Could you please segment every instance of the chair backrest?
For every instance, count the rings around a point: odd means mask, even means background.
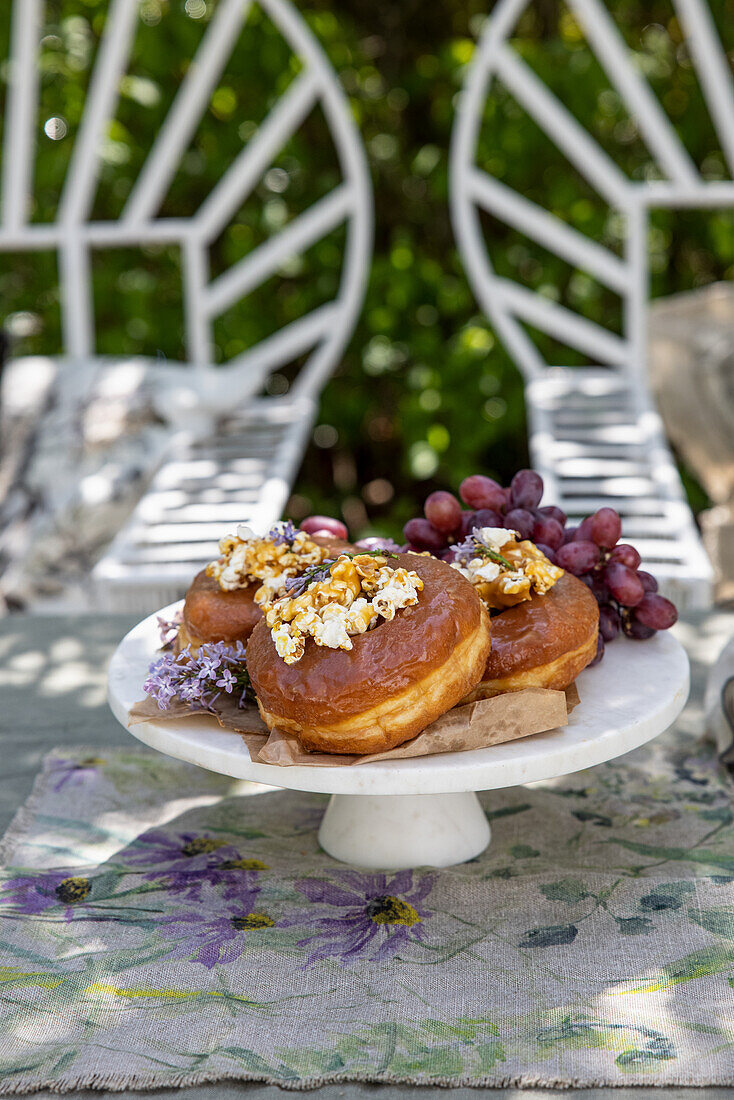
[[[366,158],[346,98],[318,41],[288,0],[258,0],[257,6],[278,30],[298,64],[291,66],[292,78],[255,130],[240,139],[228,167],[189,217],[161,216],[160,210],[222,79],[254,5],[247,0],[190,0],[167,13],[151,0],[110,0],[53,223],[31,220],[37,136],[44,126],[39,116],[39,57],[45,17],[43,0],[15,0],[11,24],[11,48],[4,127],[0,229],[0,251],[55,250],[58,256],[63,352],[73,359],[95,354],[95,325],[89,255],[94,248],[127,249],[166,244],[180,246],[185,359],[205,367],[215,362],[213,325],[228,309],[283,270],[283,265],[342,226],[346,227],[337,295],[227,360],[235,394],[256,392],[270,372],[302,357],[294,389],[305,396],[316,392],[337,361],[351,333],[364,294],[371,247],[372,201]],[[104,221],[93,217],[102,151],[116,117],[122,81],[140,78],[128,75],[136,34],[156,32],[174,42],[167,19],[198,15],[206,25],[193,56],[179,59],[183,76],[118,217]],[[341,181],[214,277],[210,277],[210,249],[223,235],[285,145],[314,110],[320,108],[333,141]],[[50,118],[45,125],[59,126],[64,121]],[[240,119],[230,120],[235,133]],[[151,2],[158,15],[150,19]]]
[[[587,356],[589,362],[621,372],[638,373],[645,368],[649,288],[648,235],[651,209],[734,207],[734,181],[705,178],[682,142],[666,111],[633,57],[604,0],[567,0],[568,12],[634,125],[652,163],[648,178],[634,179],[589,131],[523,57],[513,36],[520,18],[536,0],[499,0],[487,21],[468,71],[456,114],[450,161],[450,197],[453,223],[462,257],[476,296],[527,379],[539,376],[547,364],[525,326],[530,326]],[[483,120],[500,83],[613,213],[622,215],[622,247],[619,252],[597,241],[511,187],[476,162]],[[498,275],[489,256],[481,221],[483,210],[590,277],[621,299],[621,331],[615,331],[514,280]],[[672,0],[692,66],[730,174],[734,174],[734,86],[727,58],[705,0]]]

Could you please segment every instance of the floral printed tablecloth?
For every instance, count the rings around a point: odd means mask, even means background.
[[[145,752],[52,754],[6,839],[0,890],[0,1092],[17,1093],[39,1089],[157,1087],[233,1078],[265,1081],[295,1088],[346,1080],[477,1085],[734,1084],[734,831],[730,780],[717,764],[714,748],[682,735],[670,735],[620,761],[549,783],[484,795],[493,830],[492,846],[481,858],[454,869],[377,874],[344,868],[319,851],[315,831],[326,800],[320,795],[264,790]]]

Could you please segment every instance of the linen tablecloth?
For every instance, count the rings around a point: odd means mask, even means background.
[[[225,1079],[260,1080],[296,1089],[347,1080],[459,1085],[539,1085],[734,1084],[734,839],[730,778],[719,767],[714,747],[678,733],[617,761],[556,781],[482,795],[494,833],[486,854],[457,868],[379,874],[346,868],[319,851],[315,833],[326,797],[257,788],[140,750],[99,753],[92,748],[53,753],[6,837],[0,888],[0,1093],[39,1089],[157,1087]]]

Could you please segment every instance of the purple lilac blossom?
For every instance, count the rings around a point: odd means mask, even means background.
[[[173,616],[172,619],[168,620],[161,616],[157,616],[157,627],[159,631],[160,641],[161,648],[168,648],[173,642],[177,636],[179,627],[183,619],[183,613],[180,608]]]
[[[290,519],[275,524],[268,533],[266,538],[276,546],[287,544],[291,545],[299,532]]]
[[[425,923],[432,913],[421,905],[434,885],[434,875],[415,876],[411,870],[404,870],[391,877],[385,874],[341,873],[338,883],[315,879],[297,881],[296,886],[313,904],[326,907],[322,916],[316,917],[313,907],[289,919],[288,924],[306,923],[317,930],[300,941],[298,946],[313,947],[306,966],[333,956],[345,964],[355,957],[367,957],[374,962],[382,962],[412,942],[424,940],[426,935]]]
[[[167,710],[175,699],[184,702],[193,709],[203,711],[212,711],[223,690],[227,694],[239,693],[238,706],[243,708],[249,700],[251,689],[245,663],[245,648],[241,641],[231,644],[220,642],[202,645],[195,656],[188,647],[178,654],[167,654],[152,663],[143,686],[146,693],[156,700],[160,710]]]

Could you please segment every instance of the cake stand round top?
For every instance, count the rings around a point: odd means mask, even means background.
[[[181,604],[175,604],[139,622],[119,644],[109,667],[108,698],[115,717],[140,741],[168,755],[226,775],[281,787],[327,793],[377,795],[437,794],[502,788],[563,775],[615,758],[651,740],[670,726],[685,705],[689,686],[689,662],[683,647],[669,634],[659,634],[644,643],[620,638],[608,647],[602,663],[582,673],[577,682],[580,699],[566,727],[480,750],[338,767],[281,767],[253,762],[240,735],[219,728],[214,719],[203,714],[179,721],[165,720],[127,725],[130,708],[144,696],[142,687],[150,662],[156,658],[158,647],[157,614],[169,619]]]

